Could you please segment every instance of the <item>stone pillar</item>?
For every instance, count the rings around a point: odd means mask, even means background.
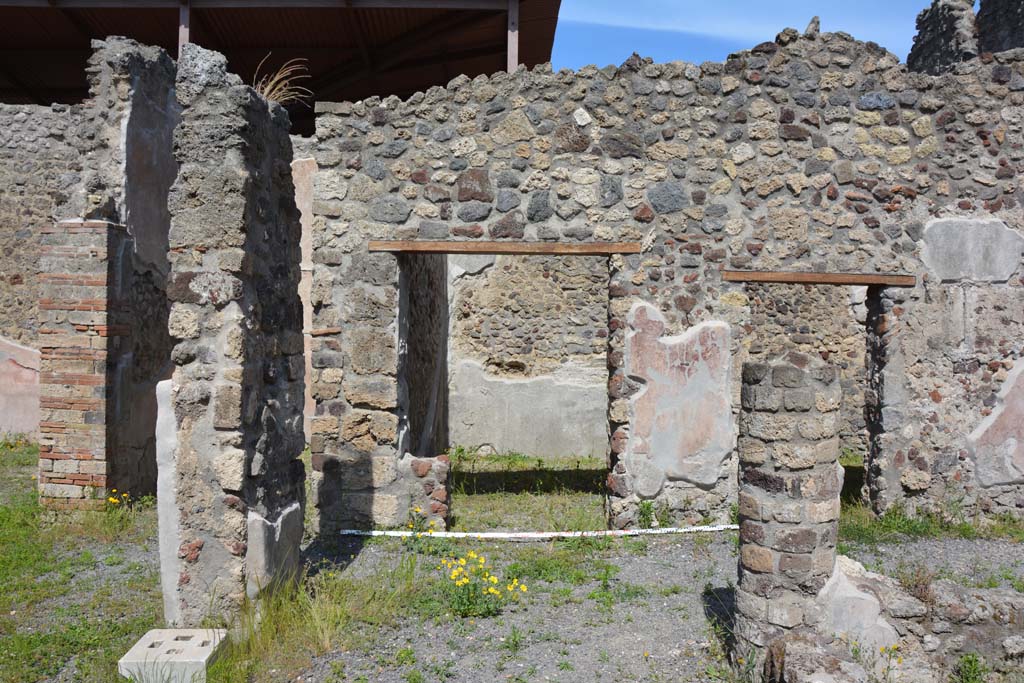
[[[290,167],[292,153],[287,113],[228,73],[224,56],[191,44],[184,46],[178,64],[177,96],[184,110],[174,138],[180,170],[171,192],[169,331],[177,341],[172,357],[175,365],[168,402],[174,411],[171,425],[160,415],[160,465],[173,461],[172,482],[160,471],[161,488],[173,487],[177,510],[161,510],[161,547],[177,549],[170,568],[163,562],[164,586],[177,607],[167,613],[172,626],[197,626],[208,617],[230,619],[246,598],[256,598],[262,590],[297,573],[303,528],[304,470],[299,457],[304,447],[303,423],[304,367],[301,302],[299,296],[301,231]]]
[[[742,369],[741,411],[739,423],[739,487],[740,554],[736,603],[736,634],[739,647],[762,647],[787,632],[813,621],[815,596],[831,575],[834,563],[843,469],[839,465],[838,414],[841,393],[835,367],[792,351],[782,360],[768,364],[746,363]]]
[[[43,231],[40,250],[39,300],[40,318],[39,337],[40,359],[40,436],[39,489],[43,506],[55,509],[98,509],[103,507],[109,471],[107,453],[108,429],[108,381],[113,364],[111,356],[128,329],[108,326],[108,288],[109,274],[127,236],[124,226],[101,220],[71,220],[59,222]]]

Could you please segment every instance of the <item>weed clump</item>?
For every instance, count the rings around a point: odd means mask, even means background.
[[[453,614],[462,617],[482,617],[493,616],[501,612],[504,606],[519,599],[520,595],[527,592],[527,586],[515,578],[508,581],[502,581],[501,577],[495,573],[484,556],[471,550],[465,556],[443,559],[436,569],[443,572],[447,580],[442,583],[441,594],[445,604]]]

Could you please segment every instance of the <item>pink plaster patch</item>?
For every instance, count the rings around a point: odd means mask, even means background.
[[[5,339],[0,339],[0,435],[7,433],[21,433],[34,435],[38,432],[40,416],[39,370],[40,355],[37,350],[25,347]]]
[[[974,460],[977,479],[982,486],[987,486],[1024,483],[1024,377],[1024,361],[1018,361],[1018,365],[1005,381],[998,397],[997,405],[991,414],[985,418],[968,438]]]
[[[732,452],[735,440],[730,395],[729,325],[719,321],[704,322],[678,336],[663,336],[666,321],[655,308],[639,302],[632,309],[628,318],[630,327],[626,340],[626,371],[628,375],[645,383],[640,392],[631,398],[631,430],[626,452],[628,461],[648,460],[638,470],[647,470],[652,465],[669,479],[686,481],[704,487],[712,486],[722,475],[722,468]]]

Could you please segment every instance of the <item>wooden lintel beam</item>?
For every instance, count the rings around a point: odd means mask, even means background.
[[[507,73],[513,73],[517,68],[519,64],[519,0],[508,0],[507,19],[507,62],[506,69]]]
[[[915,275],[875,273],[833,273],[770,271],[745,271],[723,270],[723,280],[730,282],[751,282],[818,285],[854,285],[902,287],[915,287],[917,279]]]
[[[179,10],[178,33],[178,57],[181,58],[183,46],[191,41],[191,5],[190,0],[180,0]]]
[[[195,9],[318,8],[393,9],[445,9],[506,11],[508,0],[192,0],[191,6]],[[0,6],[21,7],[49,7],[75,9],[134,8],[146,9],[163,8],[178,8],[181,0],[0,0]]]
[[[642,252],[641,242],[618,242],[559,243],[543,242],[454,241],[397,240],[395,241],[369,241],[368,246],[369,252],[404,253],[521,255],[563,255],[586,256],[610,256],[616,254],[634,254]]]

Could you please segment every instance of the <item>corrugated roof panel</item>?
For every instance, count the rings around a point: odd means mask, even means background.
[[[271,53],[264,70],[273,70],[292,57],[307,58],[312,79],[308,83],[322,85],[321,100],[360,99],[370,95],[407,94],[445,83],[461,73],[473,76],[505,69],[506,16],[498,12],[427,9],[370,9],[316,8],[296,9],[263,8],[257,9],[193,9],[192,36],[197,43],[226,54],[231,69],[250,82],[262,58]],[[178,13],[176,9],[71,9],[5,7],[0,0],[0,65],[6,65],[16,81],[38,84],[38,92],[59,101],[75,101],[85,95],[82,68],[87,55],[89,38],[120,34],[167,49],[173,56],[176,52]],[[549,60],[560,0],[521,0],[520,58],[527,65]],[[0,87],[0,100],[14,92],[11,83]],[[298,110],[297,118],[309,119],[305,110]],[[367,54],[375,72],[367,72]]]

